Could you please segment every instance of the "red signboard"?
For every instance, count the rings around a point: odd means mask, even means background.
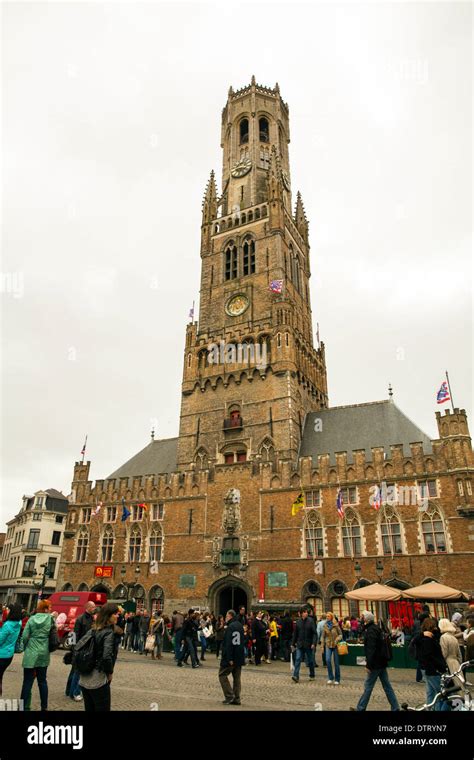
[[[260,571],[259,576],[259,602],[263,602],[265,598],[265,573]]]
[[[95,577],[106,578],[112,578],[113,576],[113,566],[96,566],[95,569]]]

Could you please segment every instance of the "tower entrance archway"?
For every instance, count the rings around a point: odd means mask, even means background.
[[[229,609],[234,609],[237,613],[240,606],[244,606],[248,614],[252,601],[252,590],[245,582],[230,576],[219,580],[210,587],[208,592],[209,608],[216,615],[220,614],[225,615]]]

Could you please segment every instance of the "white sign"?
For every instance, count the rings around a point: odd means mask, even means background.
[[[315,575],[322,575],[323,573],[323,563],[321,560],[317,560],[314,564],[314,571]]]

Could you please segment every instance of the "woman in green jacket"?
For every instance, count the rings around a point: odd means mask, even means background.
[[[49,637],[51,629],[55,624],[51,614],[51,604],[47,601],[39,601],[35,614],[29,618],[23,633],[24,653],[22,665],[24,670],[24,674],[21,698],[25,705],[29,704],[35,673],[37,678],[41,704],[41,711],[48,710],[48,687],[46,678],[48,666],[50,662]]]

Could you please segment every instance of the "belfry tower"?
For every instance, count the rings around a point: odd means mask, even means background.
[[[327,407],[328,401],[324,344],[314,348],[309,286],[310,256],[307,221],[300,192],[293,207],[288,146],[290,139],[288,106],[281,98],[278,84],[273,89],[257,85],[253,76],[251,84],[235,92],[230,88],[222,117],[222,193],[218,191],[213,171],[204,194],[201,234],[201,282],[199,320],[188,325],[186,334],[178,456],[178,468],[206,468],[210,465],[297,458],[306,413]]]

